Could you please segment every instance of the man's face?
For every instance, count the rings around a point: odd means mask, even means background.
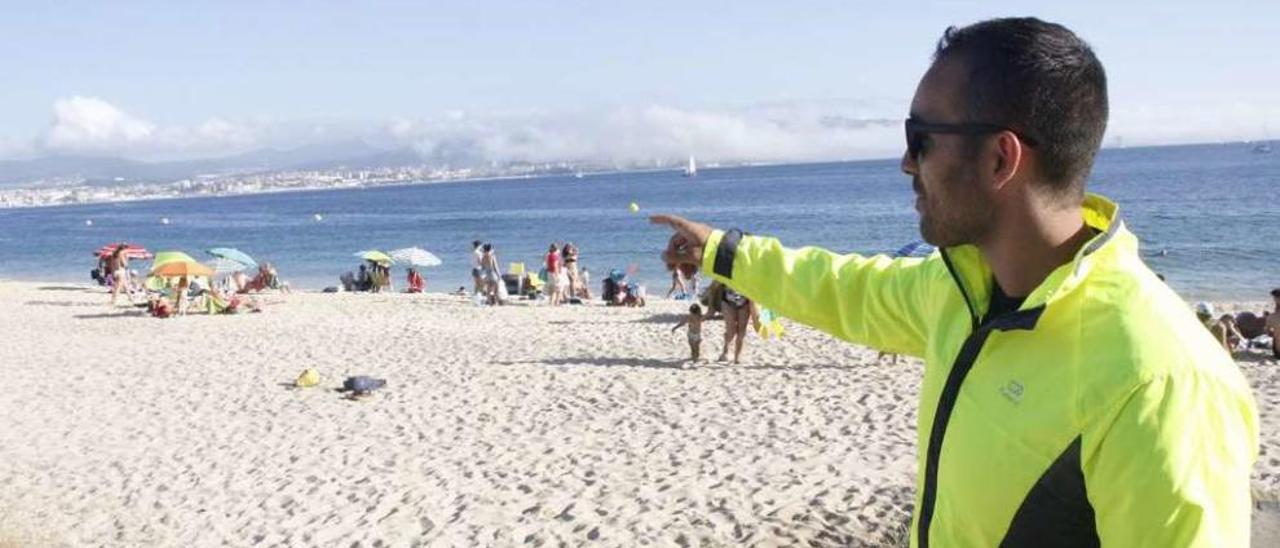
[[[927,134],[920,153],[916,158],[904,153],[901,170],[912,176],[913,189],[917,195],[916,208],[920,216],[921,237],[929,243],[941,247],[978,243],[985,238],[994,223],[994,207],[986,186],[980,184],[979,149],[973,146],[975,137],[945,134]],[[965,91],[964,63],[953,60],[944,60],[933,65],[921,80],[911,106],[910,116],[916,120],[931,123],[967,123],[964,109]]]

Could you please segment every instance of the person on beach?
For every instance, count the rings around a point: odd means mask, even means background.
[[[719,297],[718,305],[725,322],[724,345],[717,361],[721,362],[726,361],[728,352],[732,346],[734,354],[733,363],[739,365],[741,352],[744,344],[748,325],[758,317],[755,308],[755,304],[744,295],[735,291],[730,286],[723,286],[718,293]]]
[[[372,286],[370,273],[366,264],[360,264],[356,276],[356,290],[362,292],[370,290]]]
[[[281,280],[278,271],[272,263],[268,262],[261,265],[261,275],[263,278],[263,284],[265,288],[276,290],[286,294],[291,293],[291,286],[287,281]]]
[[[179,316],[187,314],[190,281],[187,276],[182,276],[177,286],[173,292],[173,308]]]
[[[481,266],[481,262],[483,254],[482,248],[482,243],[479,239],[472,242],[472,258],[471,273],[473,280],[473,294],[480,294],[482,290],[483,282],[481,275],[482,271]]]
[[[380,271],[380,280],[384,289],[388,292],[393,292],[395,291],[391,269],[389,264],[378,264],[377,267]]]
[[[671,268],[672,284],[665,298],[671,299],[673,295],[677,295],[677,298],[683,298],[686,294],[686,289],[684,280],[679,269]]]
[[[1217,343],[1225,349],[1229,354],[1233,354],[1239,348],[1239,344],[1244,338],[1235,323],[1235,318],[1229,314],[1225,314],[1218,318],[1214,318],[1214,307],[1208,302],[1198,302],[1195,306],[1197,318],[1209,332]]]
[[[1272,350],[1274,359],[1280,360],[1280,287],[1270,291],[1274,301],[1274,308],[1272,312],[1266,316],[1265,330],[1267,334],[1271,336],[1272,340]]]
[[[695,303],[690,306],[688,315],[672,328],[673,333],[683,326],[687,326],[687,338],[691,353],[690,361],[695,362],[700,361],[700,347],[702,339],[702,329],[703,317],[701,307]]]
[[[409,268],[407,276],[407,283],[408,287],[406,292],[411,293],[422,293],[425,289],[425,281],[420,273],[414,268]]]
[[[579,268],[578,264],[579,256],[579,252],[576,246],[572,242],[568,242],[562,247],[563,271],[565,284],[565,300],[578,298],[579,276]]]
[[[119,293],[123,290],[132,305],[134,299],[129,278],[127,245],[121,244],[112,252],[110,264],[111,264],[111,272],[112,292],[110,302],[111,306],[115,306]]]
[[[483,284],[483,293],[486,297],[487,304],[492,305],[499,305],[503,304],[500,298],[498,285],[502,282],[497,260],[495,248],[489,242],[482,245],[481,268],[481,276]]]
[[[576,296],[584,301],[589,301],[591,298],[591,293],[589,289],[590,285],[590,273],[588,269],[582,268],[580,275],[580,279],[578,285],[578,292]]]
[[[1137,238],[1125,227],[1117,205],[1084,189],[1107,123],[1106,73],[1090,47],[1067,28],[1032,18],[1008,18],[946,30],[915,93],[905,125],[907,146],[900,165],[913,184],[922,237],[940,250],[926,258],[842,255],[814,247],[786,248],[777,239],[717,228],[675,216],[657,214],[651,221],[674,229],[662,260],[688,272],[699,270],[780,314],[852,342],[925,359],[918,416],[917,482],[911,546],[1116,546],[1187,547],[1248,546],[1251,527],[1250,471],[1259,449],[1258,417],[1249,384],[1174,292],[1141,261]]]
[[[544,266],[547,278],[546,283],[546,289],[549,299],[549,305],[554,306],[561,304],[563,297],[563,287],[561,284],[561,257],[556,244],[552,243],[549,247],[547,254],[544,259]]]

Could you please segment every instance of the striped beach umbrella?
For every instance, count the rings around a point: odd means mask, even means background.
[[[414,247],[399,249],[392,251],[388,254],[397,264],[419,267],[432,267],[441,265],[442,261],[435,255],[423,249]]]

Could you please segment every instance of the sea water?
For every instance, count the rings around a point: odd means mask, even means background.
[[[611,269],[633,269],[654,294],[664,294],[670,279],[658,258],[670,231],[647,224],[648,214],[670,212],[717,226],[776,236],[789,246],[817,245],[841,252],[886,253],[920,237],[911,184],[895,160],[702,169],[691,179],[677,171],[629,172],[318,191],[0,210],[0,277],[45,281],[88,282],[94,250],[112,241],[136,242],[153,251],[183,250],[200,259],[210,247],[234,247],[276,265],[283,278],[306,290],[338,285],[339,274],[357,269],[356,251],[418,246],[437,254],[445,264],[425,270],[429,291],[448,291],[469,283],[471,241],[493,242],[502,265],[521,261],[536,271],[550,243],[574,242],[581,251],[581,265],[591,270],[595,282]],[[1143,258],[1186,298],[1266,300],[1269,289],[1280,286],[1280,154],[1254,154],[1243,144],[1105,150],[1100,153],[1089,188],[1118,202],[1125,222],[1141,241]],[[403,270],[396,269],[396,284],[403,286]]]

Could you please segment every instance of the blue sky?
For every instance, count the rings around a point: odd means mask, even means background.
[[[459,138],[499,157],[546,159],[559,155],[643,159],[697,152],[709,157],[801,160],[885,156],[900,148],[900,130],[878,125],[835,133],[819,119],[883,120],[900,118],[943,28],[1001,15],[1032,15],[1065,24],[1093,44],[1110,73],[1113,118],[1109,140],[1133,144],[1280,137],[1280,4],[1161,2],[1142,7],[1096,2],[1025,2],[992,8],[989,3],[719,2],[354,2],[203,2],[60,2],[27,4],[0,17],[6,53],[0,60],[6,88],[0,107],[0,157],[21,157],[53,152],[115,154],[148,159],[218,155],[264,146],[287,146],[355,137],[380,144],[430,147]],[[797,120],[780,130],[778,119]]]

